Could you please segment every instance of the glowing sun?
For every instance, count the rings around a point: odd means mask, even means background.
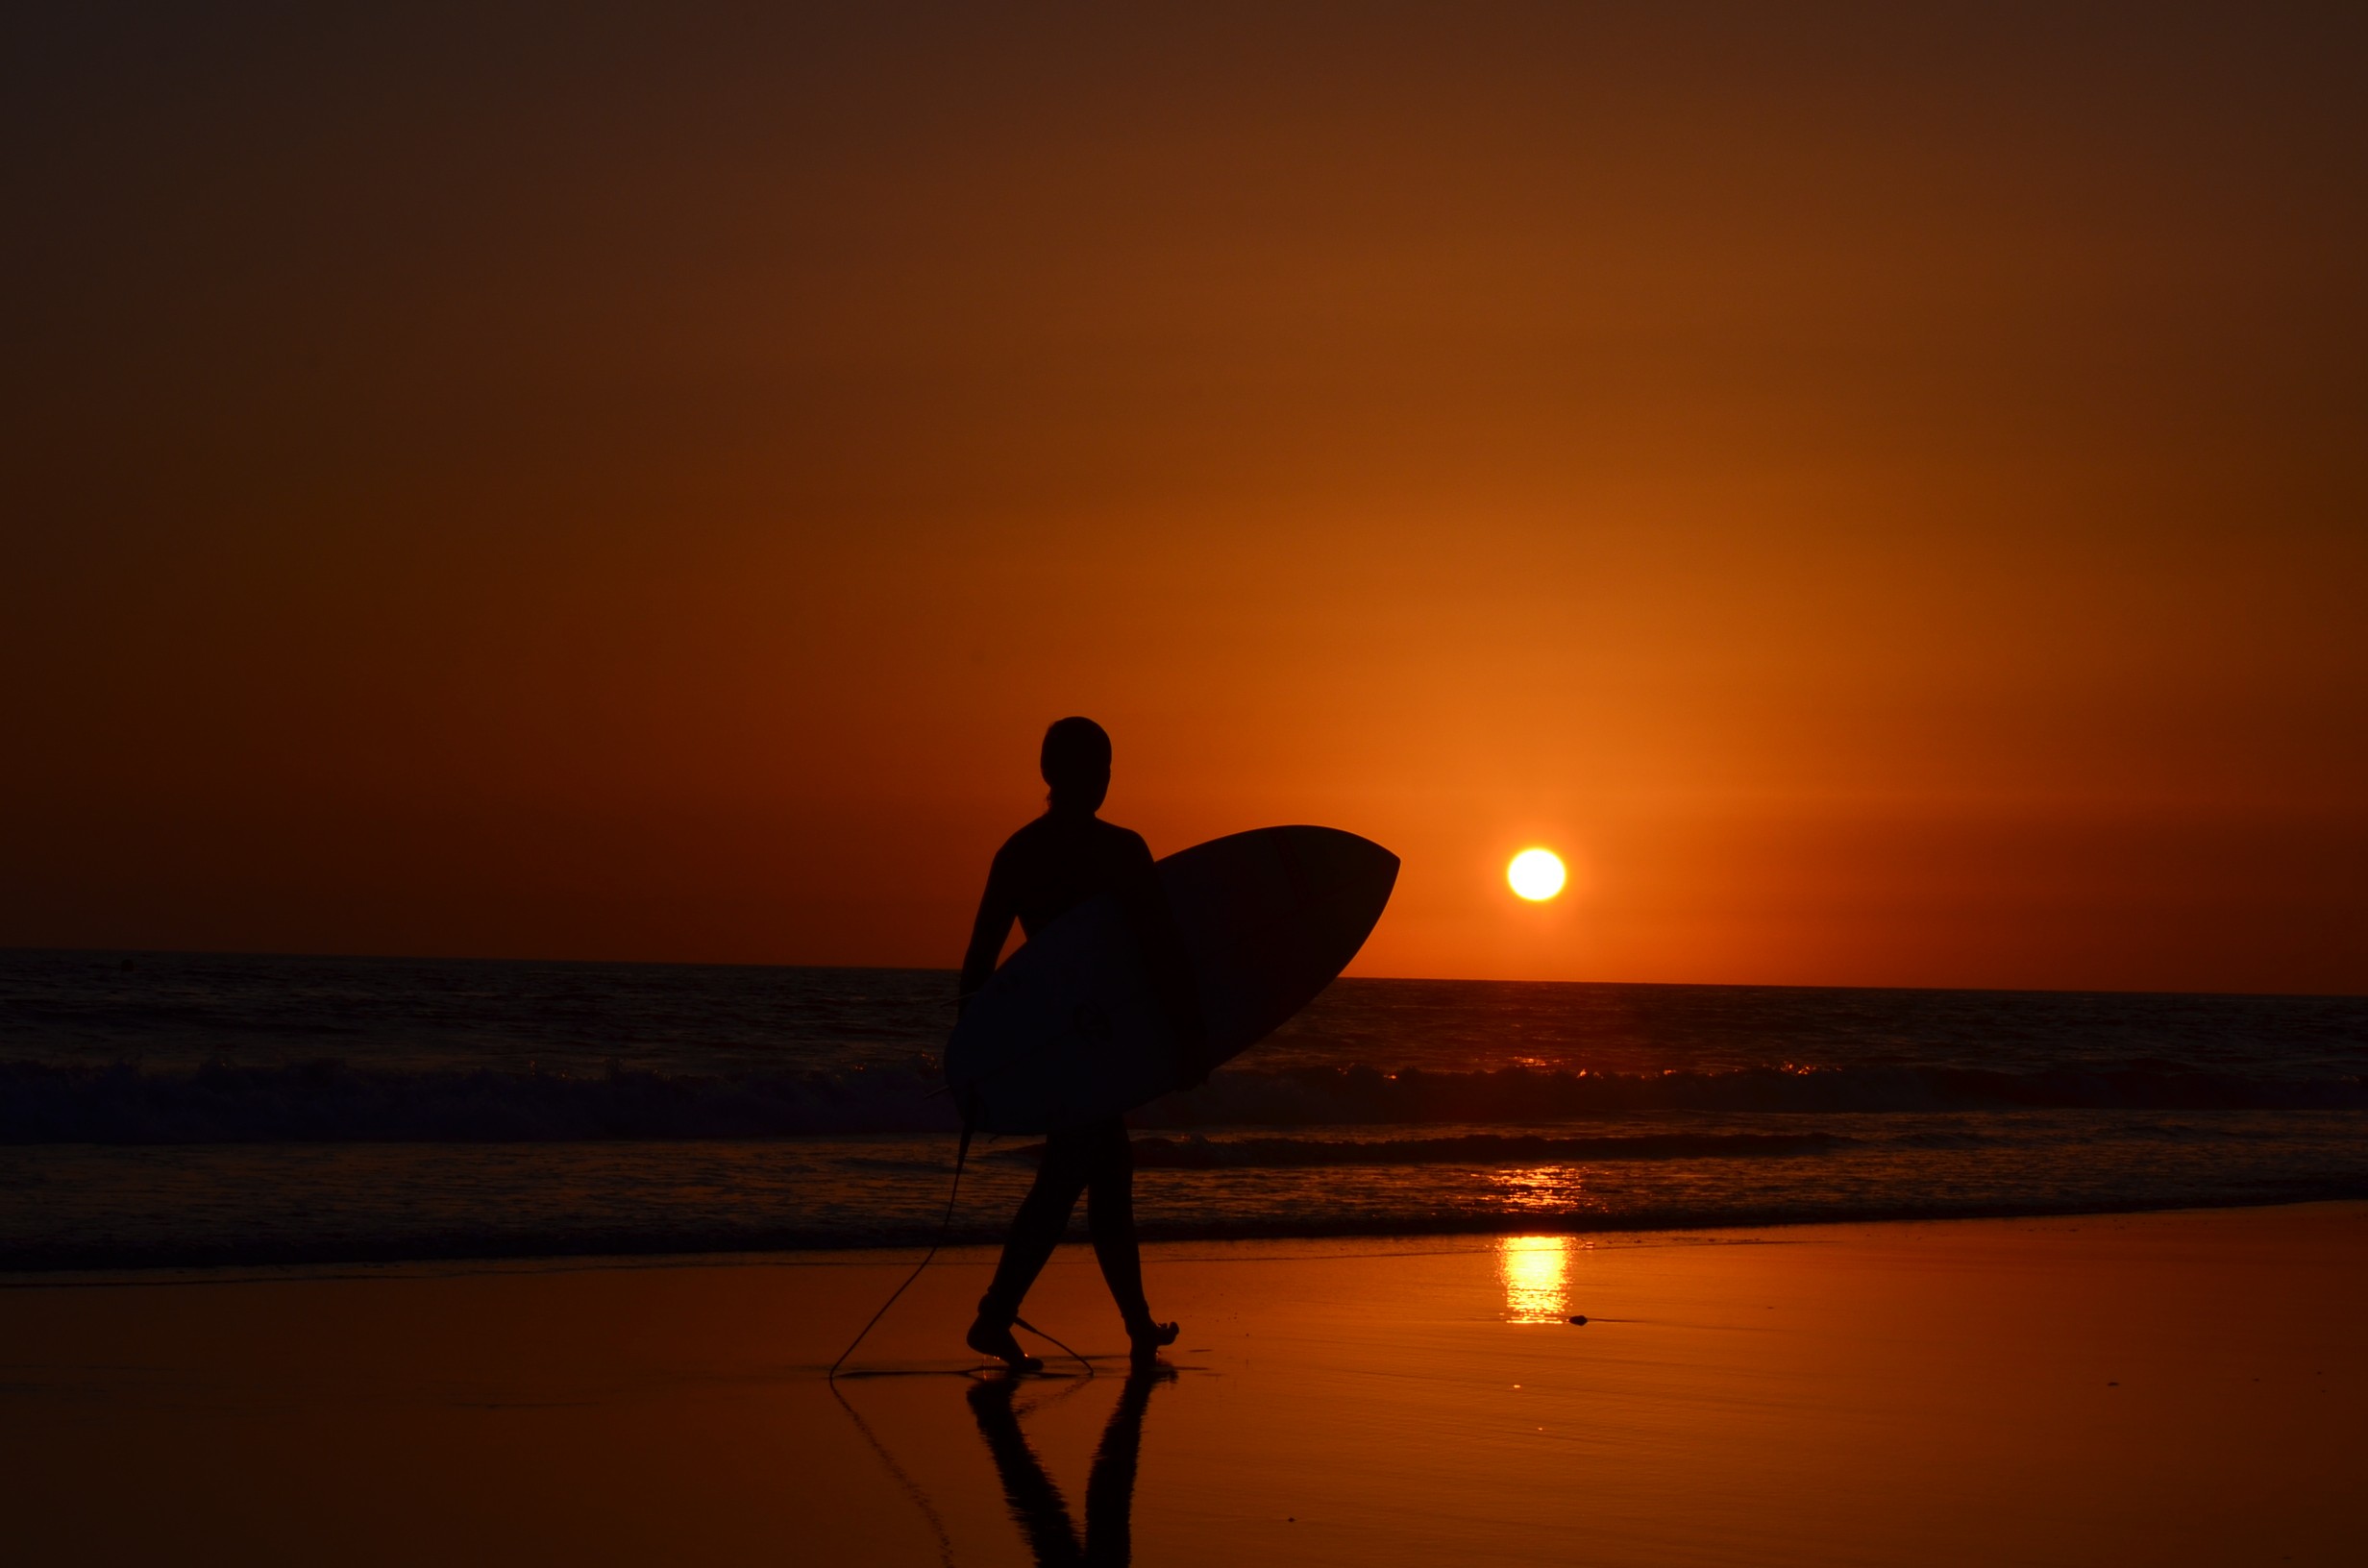
[[[1550,899],[1562,891],[1566,882],[1566,869],[1561,859],[1551,851],[1542,848],[1528,848],[1517,854],[1507,868],[1507,880],[1514,892],[1522,898],[1533,901]]]

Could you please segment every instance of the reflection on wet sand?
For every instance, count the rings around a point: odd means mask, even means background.
[[[1143,1422],[1152,1387],[1176,1376],[1172,1366],[1154,1365],[1130,1371],[1096,1451],[1087,1484],[1084,1532],[1079,1535],[1063,1495],[1043,1467],[1026,1439],[1013,1403],[1023,1380],[999,1376],[974,1382],[967,1398],[998,1472],[1009,1509],[1040,1565],[1125,1565],[1131,1558],[1131,1510]]]
[[[1504,1293],[1505,1319],[1517,1323],[1557,1323],[1565,1321],[1568,1311],[1569,1237],[1561,1235],[1500,1237],[1497,1248],[1497,1270]]]

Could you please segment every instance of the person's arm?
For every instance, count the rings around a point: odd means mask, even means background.
[[[1017,913],[1007,858],[1008,845],[993,862],[962,966],[958,995],[958,1006],[985,985],[993,973]]]

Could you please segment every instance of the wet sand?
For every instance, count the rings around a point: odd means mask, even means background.
[[[908,1267],[912,1254],[302,1275],[13,1283],[0,1294],[0,1491],[13,1561],[713,1561],[1020,1563],[1074,1559],[1090,1518],[1095,1560],[1113,1560],[1123,1530],[1139,1563],[2202,1563],[2359,1560],[2368,1540],[2356,1499],[2368,1493],[2368,1203],[2148,1215],[1846,1226],[1570,1239],[1181,1245],[1151,1249],[1152,1301],[1186,1323],[1171,1380],[1129,1383],[1118,1359],[1009,1386],[970,1378],[957,1337],[990,1260],[974,1251],[940,1261],[873,1335],[834,1396],[820,1371]],[[1122,1343],[1087,1253],[1066,1249],[1030,1303],[1029,1316],[1091,1356]]]

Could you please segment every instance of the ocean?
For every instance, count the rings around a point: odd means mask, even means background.
[[[36,951],[0,952],[0,1268],[14,1272],[912,1246],[937,1235],[954,1160],[955,1116],[938,1088],[937,1054],[953,1016],[950,971]],[[1136,1114],[1139,1220],[1147,1238],[1561,1233],[1924,1216],[2035,1214],[2368,1197],[2368,999],[1343,979],[1281,1032],[1195,1090]],[[994,1241],[1030,1176],[1034,1139],[977,1142],[950,1228],[956,1241]]]

